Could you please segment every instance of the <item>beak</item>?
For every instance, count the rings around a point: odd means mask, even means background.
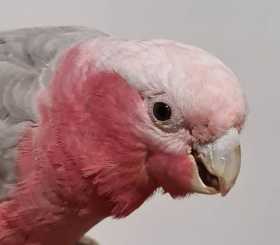
[[[234,184],[239,174],[241,161],[240,139],[237,129],[233,128],[228,130],[225,134],[214,142],[204,145],[197,145],[193,147],[192,154],[188,156],[192,159],[194,168],[194,172],[192,180],[192,191],[200,193],[209,194],[214,194],[219,193],[223,196],[227,194]]]

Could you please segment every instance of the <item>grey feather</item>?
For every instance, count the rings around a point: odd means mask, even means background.
[[[5,198],[8,191],[16,181],[15,167],[16,151],[18,140],[25,126],[28,124],[36,123],[35,97],[41,86],[46,86],[52,75],[52,70],[51,65],[58,56],[71,46],[80,41],[107,35],[97,30],[81,27],[77,27],[67,26],[65,27],[46,27],[30,28],[11,31],[0,32],[0,200]]]

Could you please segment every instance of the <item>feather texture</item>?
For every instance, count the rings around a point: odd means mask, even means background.
[[[45,87],[48,83],[53,73],[53,65],[56,59],[64,50],[78,42],[100,36],[107,35],[96,30],[82,27],[70,27],[49,27],[20,29],[13,31],[0,32],[0,200],[4,199],[9,189],[15,181],[15,158],[17,142],[24,127],[28,124],[32,124],[36,125],[37,117],[35,100],[40,88]]]
[[[111,216],[119,218],[129,215],[160,187],[174,197],[183,196],[193,191],[193,175],[197,169],[190,153],[193,145],[212,142],[223,135],[230,128],[241,128],[245,120],[246,106],[237,78],[220,60],[200,49],[168,40],[152,40],[148,41],[115,39],[95,30],[81,27],[51,27],[47,28],[34,28],[0,33],[0,202],[0,243],[5,245],[24,244],[57,245],[62,243],[72,245],[88,230],[106,217]],[[172,117],[164,123],[170,127],[163,129],[155,119],[152,110],[155,101],[167,103],[172,109]]]

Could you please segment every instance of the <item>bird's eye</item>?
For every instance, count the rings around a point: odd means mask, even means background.
[[[160,121],[166,121],[170,119],[171,117],[172,112],[171,109],[169,105],[163,102],[155,102],[153,106],[153,114],[156,119]]]
[[[181,112],[176,105],[175,101],[166,93],[165,92],[161,92],[155,93],[151,93],[144,96],[145,100],[144,100],[146,105],[147,111],[151,121],[155,127],[165,132],[166,133],[174,133],[176,132],[184,127],[184,119],[182,116]]]

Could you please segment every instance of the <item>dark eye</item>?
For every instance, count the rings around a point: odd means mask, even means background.
[[[166,121],[170,119],[171,117],[171,109],[169,105],[163,102],[155,102],[153,106],[153,113],[155,118],[160,121]]]

